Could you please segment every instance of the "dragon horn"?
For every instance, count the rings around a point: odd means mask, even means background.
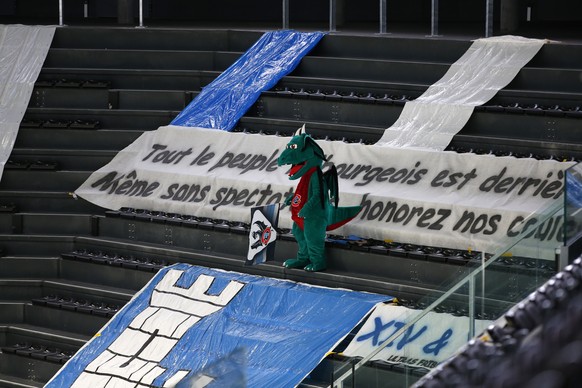
[[[297,130],[294,135],[294,136],[298,136],[302,134],[305,134],[306,132],[305,124],[303,124],[303,126],[297,129]]]

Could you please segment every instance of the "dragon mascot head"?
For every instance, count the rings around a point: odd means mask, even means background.
[[[302,268],[308,271],[321,271],[327,268],[325,253],[325,245],[326,231],[335,229],[354,218],[360,210],[361,206],[345,207],[337,207],[339,199],[337,173],[333,166],[326,172],[322,173],[322,166],[326,158],[323,150],[311,136],[307,134],[303,125],[294,135],[278,158],[278,165],[291,165],[288,175],[290,180],[300,179],[294,193],[286,199],[285,204],[291,206],[291,217],[293,221],[292,231],[298,244],[298,252],[296,257],[285,261],[283,265],[288,268]]]
[[[313,138],[305,132],[305,126],[302,126],[296,133],[278,158],[278,165],[291,165],[288,175],[290,180],[295,180],[301,178],[307,172],[313,168],[322,168],[323,163],[326,159],[323,151]]]

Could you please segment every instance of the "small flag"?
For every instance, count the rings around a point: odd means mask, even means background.
[[[258,207],[251,208],[251,223],[249,235],[249,246],[247,258],[244,265],[254,265],[263,263],[274,259],[274,254],[275,242],[277,238],[277,231],[279,211],[279,203]]]

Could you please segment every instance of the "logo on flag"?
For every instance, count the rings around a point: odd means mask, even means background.
[[[251,208],[251,226],[249,234],[249,248],[247,258],[244,265],[254,265],[263,263],[267,261],[273,260],[274,252],[274,243],[277,238],[277,227],[279,211],[279,204],[272,204],[264,206]]]

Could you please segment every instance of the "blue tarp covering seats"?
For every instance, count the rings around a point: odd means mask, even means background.
[[[230,130],[234,128],[237,122],[258,98],[262,91],[270,89],[284,76],[294,70],[304,56],[317,44],[324,34],[319,32],[309,33],[304,33],[288,30],[267,32],[243,55],[217,78],[203,89],[201,93],[171,122],[172,125]]]
[[[224,370],[224,360],[233,360],[233,355],[244,355],[244,360],[233,365],[246,365],[245,378],[248,387],[291,387],[299,384],[336,344],[344,338],[371,310],[378,303],[392,298],[386,296],[345,290],[310,286],[293,282],[182,264],[177,264],[163,269],[88,343],[69,361],[47,385],[47,387],[103,387],[109,384],[119,387],[174,386],[193,378],[219,382],[221,376],[211,376],[213,370]]]

